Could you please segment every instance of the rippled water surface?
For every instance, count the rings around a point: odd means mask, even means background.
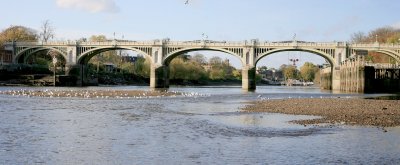
[[[187,97],[173,97],[138,99],[98,99],[68,98],[48,98],[0,95],[0,164],[385,164],[400,164],[400,127],[388,128],[385,134],[381,129],[373,127],[327,126],[305,126],[288,123],[292,120],[315,118],[311,116],[299,116],[263,113],[243,113],[239,109],[254,100],[286,98],[351,97],[369,97],[375,95],[340,95],[321,91],[317,88],[259,87],[256,92],[243,92],[240,87],[204,87],[200,88],[173,88],[169,90],[193,93]],[[122,90],[137,89],[150,90],[146,87],[93,87],[88,89],[109,89]],[[18,90],[22,87],[0,87],[0,90]],[[52,89],[50,88],[25,88],[29,89]],[[76,90],[80,88],[64,88]]]

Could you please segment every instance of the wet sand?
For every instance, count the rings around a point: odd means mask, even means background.
[[[375,100],[371,99],[341,98],[323,98],[319,99],[292,99],[270,100],[257,101],[243,108],[243,110],[251,112],[263,112],[278,113],[300,115],[308,115],[321,116],[322,118],[308,120],[292,121],[295,123],[307,125],[308,124],[316,124],[325,123],[355,125],[366,125],[384,127],[400,126],[400,100]]]
[[[132,90],[11,90],[7,91],[0,91],[0,94],[4,94],[9,95],[18,96],[51,97],[67,97],[90,98],[148,98],[155,97],[174,96],[178,96],[197,95],[195,94],[190,94],[178,92],[158,91],[152,91]]]

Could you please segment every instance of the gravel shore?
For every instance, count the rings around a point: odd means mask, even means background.
[[[319,99],[292,99],[270,100],[257,101],[243,108],[243,110],[251,112],[263,112],[278,113],[300,115],[308,115],[321,116],[322,118],[308,120],[292,121],[295,123],[307,125],[308,124],[312,124],[327,123],[336,124],[338,123],[350,125],[366,125],[384,127],[389,127],[400,126],[400,100],[383,100],[338,98],[323,98]]]

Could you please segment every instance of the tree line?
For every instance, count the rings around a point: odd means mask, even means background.
[[[382,27],[372,30],[367,33],[363,32],[357,32],[352,34],[350,38],[350,41],[354,43],[372,43],[377,42],[381,43],[394,44],[399,44],[400,42],[400,29],[398,29],[391,27]],[[372,52],[368,52],[368,56],[367,54],[366,60],[371,62],[374,63],[395,63],[395,60],[389,56],[386,55],[381,53]]]

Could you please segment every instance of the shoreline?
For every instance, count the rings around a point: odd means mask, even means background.
[[[366,99],[352,98],[348,99],[342,98],[331,98],[313,99],[287,99],[271,100],[255,101],[241,109],[246,112],[262,112],[277,113],[297,115],[303,115],[320,116],[321,118],[305,120],[300,120],[290,121],[298,124],[306,125],[313,124],[320,124],[324,123],[354,125],[386,127],[391,127],[400,126],[400,100],[382,100]]]

